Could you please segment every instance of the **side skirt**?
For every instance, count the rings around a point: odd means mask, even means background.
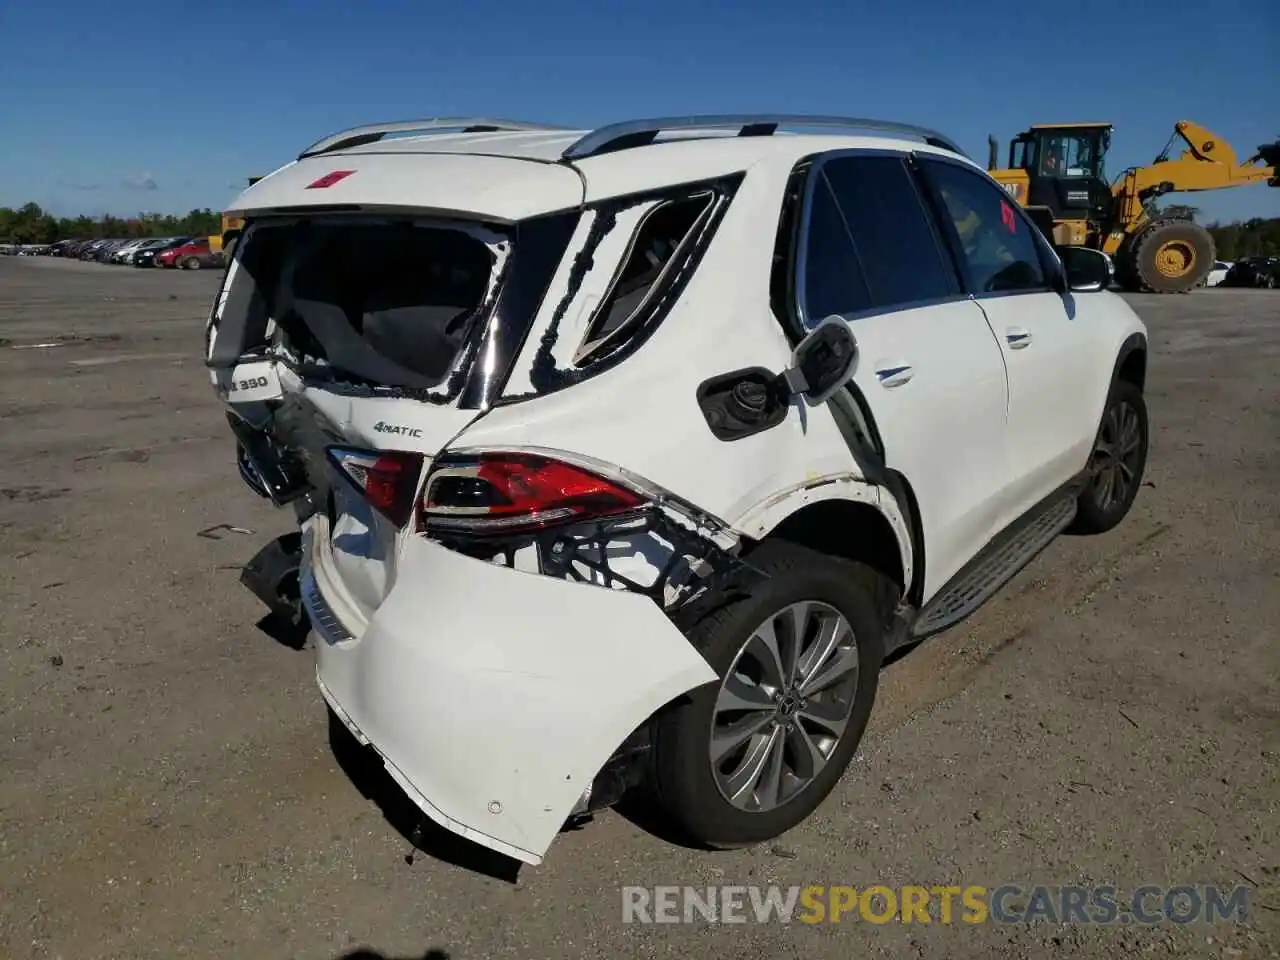
[[[1087,479],[1082,474],[1038,504],[994,538],[948,582],[920,612],[909,630],[908,642],[915,642],[953,627],[974,613],[1069,526],[1077,511],[1077,499]]]

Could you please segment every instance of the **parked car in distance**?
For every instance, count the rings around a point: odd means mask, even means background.
[[[93,259],[101,263],[110,263],[115,251],[130,241],[122,239],[114,239],[107,241],[94,252]]]
[[[149,238],[126,255],[124,262],[131,266],[153,266],[154,255],[164,250],[185,241],[186,238]]]
[[[155,258],[156,265],[166,267],[176,267],[182,269],[200,269],[206,267],[216,267],[221,265],[222,259],[220,252],[212,250],[207,238],[198,238],[164,251]]]
[[[1229,271],[1232,266],[1231,262],[1217,260],[1205,279],[1204,284],[1207,287],[1214,287],[1222,284]]]
[[[636,120],[587,132],[479,119],[378,125],[332,135],[238,196],[230,211],[247,222],[207,324],[206,364],[237,441],[239,474],[256,493],[290,509],[301,529],[265,547],[242,578],[271,609],[307,613],[332,729],[370,748],[427,819],[492,849],[536,865],[568,819],[617,802],[626,788],[643,783],[681,835],[715,848],[766,842],[806,820],[845,774],[871,715],[884,658],[967,618],[1061,533],[1099,534],[1121,524],[1140,492],[1147,453],[1147,329],[1130,304],[1107,290],[1111,271],[1097,250],[1053,246],[1023,207],[943,134],[891,121],[750,115]]]
[[[148,242],[148,238],[139,238],[120,243],[109,253],[108,262],[115,265],[124,265],[127,261],[127,257],[141,246]]]
[[[1228,287],[1246,287],[1274,289],[1280,285],[1280,256],[1260,256],[1243,259],[1233,263],[1221,284]]]

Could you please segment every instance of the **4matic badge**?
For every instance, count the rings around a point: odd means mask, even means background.
[[[403,425],[392,424],[382,421],[378,421],[374,426],[375,432],[404,436],[414,438],[420,438],[422,435],[422,430],[408,427]]]

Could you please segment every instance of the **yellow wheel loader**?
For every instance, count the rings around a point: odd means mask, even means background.
[[[243,218],[230,217],[222,214],[219,234],[208,238],[211,251],[223,253],[224,263],[229,264],[235,249],[235,245],[244,226]],[[263,177],[250,177],[247,184],[251,186],[258,182]]]
[[[988,169],[1057,244],[1087,246],[1113,256],[1117,281],[1127,290],[1163,293],[1185,293],[1203,282],[1217,257],[1213,240],[1207,229],[1187,219],[1163,218],[1154,213],[1154,200],[1168,193],[1212,190],[1266,182],[1273,187],[1280,186],[1280,141],[1260,146],[1254,156],[1241,163],[1231,145],[1192,121],[1179,121],[1167,146],[1150,165],[1125,170],[1110,183],[1103,168],[1113,129],[1112,123],[1039,124],[1018,135],[1010,144],[1007,168],[998,168],[998,142],[991,136]],[[1170,151],[1177,140],[1185,146],[1181,154],[1170,159]]]

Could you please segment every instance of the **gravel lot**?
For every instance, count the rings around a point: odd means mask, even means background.
[[[237,582],[238,567],[289,521],[249,493],[236,474],[224,419],[199,360],[204,319],[218,275],[136,270],[60,260],[0,258],[0,607],[9,622],[0,657],[0,957],[338,959],[362,948],[390,958],[603,957],[1280,957],[1280,295],[1212,289],[1183,297],[1133,297],[1154,336],[1149,388],[1154,437],[1147,486],[1123,527],[1101,538],[1059,540],[974,618],[887,668],[872,727],[856,764],[815,818],[773,846],[715,855],[679,848],[613,811],[558,839],[541,867],[523,869],[431,831],[410,864],[404,804],[377,777],[344,773],[331,750],[310,654],[275,642],[256,626],[264,610]],[[621,886],[672,884],[998,884],[1253,885],[1252,914],[1244,923],[1132,926],[869,924],[624,925]],[[255,532],[196,535],[223,523]]]

